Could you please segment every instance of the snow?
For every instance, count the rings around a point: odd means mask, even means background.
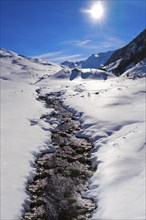
[[[61,63],[61,65],[71,68],[75,67],[76,65],[76,63],[75,62],[65,61]]]
[[[109,64],[105,66],[104,65],[104,69],[108,71],[108,72],[112,72],[115,68],[117,68],[120,63],[122,59],[120,59],[116,61]]]
[[[50,78],[53,79],[69,79],[70,78],[71,70],[68,68],[64,68],[62,69],[56,73],[51,76]]]
[[[109,58],[110,58],[114,51],[110,51],[106,52],[103,52],[98,54],[94,54],[90,56],[87,60],[83,61],[81,66],[83,67],[81,68],[93,68],[97,69],[103,66]]]
[[[34,155],[45,149],[52,150],[52,146],[50,140],[51,130],[57,125],[57,121],[52,118],[50,122],[55,124],[51,125],[44,120],[41,115],[51,113],[52,109],[46,109],[43,103],[36,100],[36,89],[40,88],[43,95],[53,91],[61,91],[61,97],[64,105],[71,111],[75,111],[81,122],[83,128],[79,131],[78,136],[88,136],[93,143],[93,147],[91,159],[94,165],[97,169],[93,176],[89,181],[90,185],[89,190],[83,195],[94,198],[97,203],[98,207],[94,212],[92,220],[145,220],[145,109],[145,83],[144,78],[133,80],[123,77],[115,77],[111,74],[107,75],[107,81],[102,77],[92,80],[92,78],[81,77],[81,73],[86,75],[101,70],[80,69],[79,77],[75,77],[75,80],[69,80],[71,70],[63,69],[59,66],[54,64],[48,65],[44,65],[24,58],[14,53],[6,52],[5,57],[2,53],[1,90],[1,106],[2,112],[1,123],[2,129],[1,134],[2,138],[1,143],[1,219],[19,219],[21,215],[22,205],[27,197],[25,190],[25,182],[35,174],[35,169],[31,165],[34,159]],[[22,68],[26,65],[26,74],[22,74]],[[12,64],[12,57],[16,62]]]
[[[1,219],[18,219],[20,216],[20,209],[23,202],[26,197],[24,189],[27,175],[29,177],[29,172],[33,172],[33,168],[30,167],[30,163],[33,159],[33,151],[37,152],[38,151],[46,147],[49,147],[50,139],[46,132],[39,125],[41,122],[40,117],[44,112],[43,104],[35,100],[35,88],[29,85],[7,81],[2,80],[1,85],[2,96],[1,103],[1,123],[2,129],[1,134],[2,138],[1,142],[2,146],[1,151],[1,206],[2,213],[1,214]],[[33,127],[30,120],[35,120],[36,123]]]
[[[146,59],[142,60],[142,61],[131,68],[124,72],[125,73],[121,75],[123,76],[126,76],[130,78],[134,78],[138,77],[142,78],[140,77],[146,77]]]
[[[36,59],[23,57],[22,56],[10,51],[5,51],[7,50],[0,49],[0,53],[1,61],[0,63],[1,67],[1,73],[0,78],[5,79],[3,80],[21,81],[23,80],[28,83],[35,83],[35,82],[43,77],[45,77],[49,76],[62,69],[59,65],[48,62],[48,63]]]
[[[49,114],[52,111],[44,109],[44,104],[36,100],[37,96],[36,92],[37,86],[32,84],[44,74],[47,74],[58,71],[60,67],[56,65],[45,67],[39,63],[38,64],[21,57],[14,53],[5,51],[2,51],[1,66],[1,77],[0,81],[1,87],[1,154],[1,215],[0,219],[5,220],[20,219],[21,215],[22,205],[27,197],[25,190],[25,184],[30,177],[31,179],[35,172],[34,168],[31,165],[34,160],[34,155],[45,149],[52,150],[52,147],[50,141],[50,130],[57,125],[50,125],[40,118],[45,113]],[[27,65],[26,73],[22,74],[19,57],[23,66]],[[11,63],[11,59],[16,60],[15,64]]]
[[[62,90],[64,95],[62,97],[64,105],[71,111],[76,111],[81,117],[82,129],[78,134],[78,136],[88,136],[94,145],[94,149],[92,151],[92,158],[93,166],[97,166],[97,170],[94,175],[90,180],[90,190],[83,196],[92,197],[97,202],[98,208],[94,213],[92,220],[104,219],[107,220],[115,220],[119,219],[126,220],[145,220],[145,83],[143,79],[132,80],[122,77],[120,78],[111,78],[105,81],[103,80],[96,80],[84,81],[81,79],[70,81],[55,81],[55,87],[50,84],[48,80],[40,83],[41,86],[46,84],[52,91],[58,91]]]
[[[93,54],[85,60],[81,61],[74,62],[66,61],[60,64],[71,68],[75,67],[84,68],[92,68],[97,69],[103,66],[109,58],[110,58],[114,51],[107,51],[109,52],[104,52]]]
[[[72,81],[73,80],[78,79],[76,80],[81,79],[89,79],[87,80],[93,79],[91,80],[95,79],[97,80],[98,79],[102,79],[106,80],[107,78],[116,77],[116,76],[111,73],[109,73],[103,70],[95,69],[83,68],[85,69],[73,68],[71,69],[67,68],[63,68],[56,73],[52,75],[51,75],[49,79],[57,80],[60,79],[64,79],[68,80],[67,79]]]

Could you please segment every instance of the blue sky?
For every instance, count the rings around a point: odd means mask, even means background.
[[[92,20],[90,15],[82,11],[89,8],[98,1],[84,0],[26,0],[1,0],[1,47],[28,56],[36,56],[40,58],[60,63],[65,60],[69,60],[71,61],[84,59],[94,53],[102,52],[117,49],[128,43],[142,31],[145,27],[146,11],[146,5],[145,0],[113,0],[101,1],[104,8],[104,14],[102,18],[96,22]]]

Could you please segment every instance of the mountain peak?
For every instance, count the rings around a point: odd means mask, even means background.
[[[95,53],[90,56],[85,60],[76,62],[65,61],[62,63],[60,64],[71,68],[75,67],[86,68],[93,68],[97,69],[101,67],[109,58],[113,53],[115,51],[109,51],[107,52]]]

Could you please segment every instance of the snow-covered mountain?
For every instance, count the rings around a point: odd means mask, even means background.
[[[143,60],[134,66],[133,66],[127,70],[121,75],[127,77],[128,77],[132,79],[146,77],[146,59],[143,59]]]
[[[60,64],[71,68],[75,67],[86,68],[92,68],[97,69],[102,67],[109,58],[110,58],[114,51],[107,51],[109,52],[104,52],[93,54],[85,60],[81,61],[75,62],[66,61]]]
[[[82,62],[82,68],[93,68],[97,69],[102,67],[111,56],[112,55],[114,51],[110,51],[106,52],[103,52],[98,54],[94,54],[89,57],[89,58]]]
[[[84,68],[85,69],[74,67],[76,68],[71,68],[75,65],[73,65],[69,67],[61,66],[50,62],[32,58],[29,58],[11,51],[3,50],[5,49],[0,49],[1,65],[1,73],[0,78],[4,80],[18,81],[21,80],[31,83],[35,83],[46,78],[53,79],[63,79],[72,80],[77,78],[84,79],[106,79],[113,76],[112,74],[108,74],[107,71],[94,69]],[[89,58],[94,60],[93,55],[92,58]]]
[[[137,64],[139,63],[140,66],[140,62],[146,58],[146,30],[145,28],[143,32],[142,32],[133,40],[127,45],[122,48],[115,51],[105,64],[105,69],[108,70],[112,71],[115,74],[119,76],[120,75],[129,69],[133,67]],[[146,68],[144,71],[146,72]]]
[[[76,65],[77,67],[76,62],[66,61],[65,61],[60,64],[63,66],[65,66],[70,68],[74,68]]]
[[[17,53],[3,49],[0,49],[0,61],[1,69],[0,78],[7,80],[22,80],[33,83],[41,79],[49,76],[62,69],[59,65],[49,62],[38,59],[33,58],[29,58],[25,56],[17,54]]]

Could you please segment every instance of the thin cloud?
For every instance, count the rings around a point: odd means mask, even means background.
[[[64,51],[59,51],[55,52],[51,52],[39,55],[35,56],[34,57],[34,58],[43,59],[49,59],[49,58],[57,56],[62,54]]]
[[[89,54],[89,55],[93,53],[106,52],[110,50],[114,50],[122,47],[125,46],[125,42],[118,38],[113,36],[106,36],[104,35],[102,39],[99,40],[99,39],[93,41],[88,39],[89,40],[73,40],[64,42],[64,44],[70,44],[70,45],[75,47],[84,48],[86,52],[85,54]],[[68,55],[67,52],[68,51],[63,50],[61,51],[51,52],[35,56],[35,58],[43,59],[52,62],[60,63],[64,61],[73,61],[71,62],[77,61],[84,60],[88,58],[86,57],[80,53]]]
[[[80,47],[84,47],[85,46],[91,42],[91,40],[86,40],[80,41],[82,40],[75,40],[77,41],[72,41],[72,43],[76,46]]]
[[[67,44],[71,46],[71,47],[75,47],[84,49],[93,52],[91,51],[92,49],[94,53],[95,51],[102,52],[110,50],[114,50],[124,46],[125,44],[125,42],[118,38],[112,35],[107,35],[107,32],[105,32],[98,40],[98,36],[94,36],[95,39],[93,40],[73,40],[62,42],[63,44]]]
[[[85,59],[82,54],[78,54],[68,55],[63,53],[66,51],[59,51],[55,52],[51,52],[44,54],[39,55],[32,57],[35,58],[47,60],[51,62],[52,62],[60,63],[67,60],[68,61],[72,61],[72,62]]]
[[[108,49],[112,50],[120,48],[124,46],[125,44],[125,42],[118,38],[114,37],[108,37],[107,39],[103,39],[105,40],[101,42],[100,43],[98,46],[98,51],[99,49],[110,50]]]
[[[86,40],[72,40],[63,42],[63,44],[67,44],[75,47],[80,47],[78,48],[83,47],[87,47],[91,42],[92,41],[88,39]]]
[[[72,62],[85,59],[82,55],[83,54],[76,54],[72,55],[67,55],[51,58],[51,60],[50,61],[59,63],[65,61],[72,61]]]

